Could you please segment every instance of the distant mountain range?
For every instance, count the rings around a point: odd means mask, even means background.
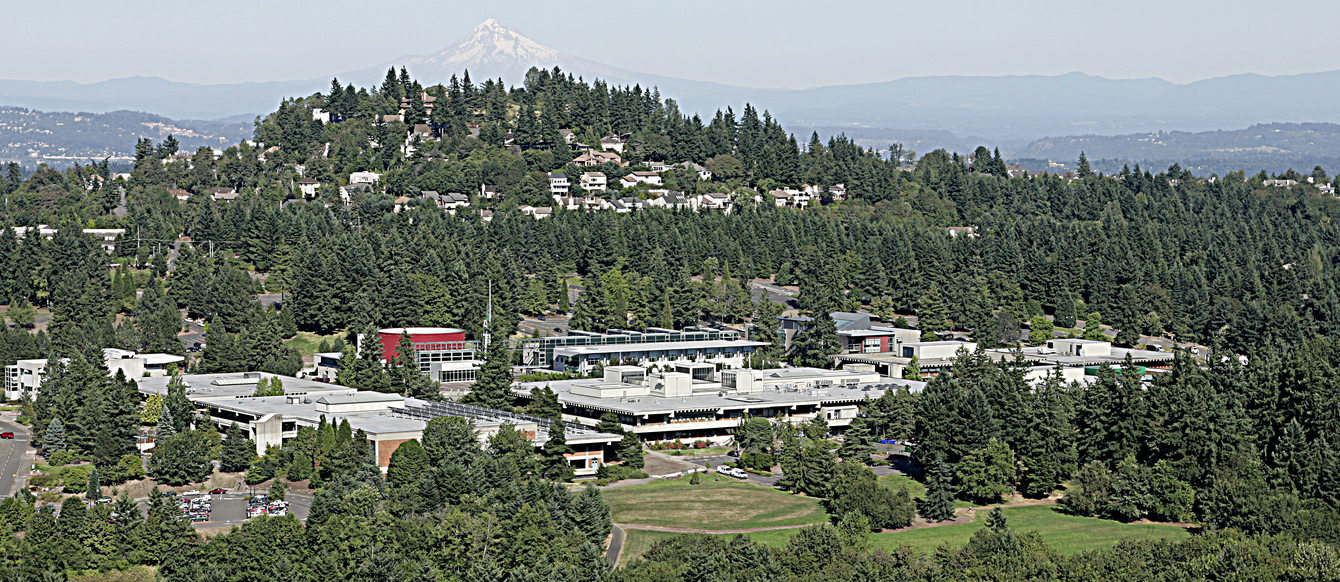
[[[1097,136],[1172,131],[1199,132],[1269,123],[1302,122],[1340,123],[1340,109],[1334,106],[1334,95],[1340,94],[1340,71],[1284,76],[1238,75],[1182,84],[1156,79],[1114,80],[1077,73],[1056,76],[920,77],[875,83],[792,90],[750,88],[641,73],[569,55],[526,37],[516,30],[490,19],[439,53],[423,56],[406,56],[383,65],[331,76],[362,86],[378,85],[388,67],[404,66],[425,84],[442,82],[469,69],[473,81],[500,77],[510,84],[521,84],[529,67],[558,68],[589,80],[599,77],[613,84],[653,86],[679,103],[682,110],[710,116],[716,109],[748,103],[770,111],[792,131],[859,134],[862,143],[881,148],[896,140],[922,151],[944,146],[962,152],[978,145],[1000,146],[1002,150],[1031,151],[1030,143],[1048,136],[1090,134]],[[330,76],[296,81],[207,85],[172,82],[159,78],[136,77],[86,84],[67,82],[0,81],[0,104],[40,109],[103,112],[125,109],[146,111],[174,118],[210,119],[265,114],[275,109],[283,98],[327,90]]]
[[[1340,125],[1325,123],[1261,124],[1238,130],[1199,132],[1163,132],[1110,136],[1088,135],[1040,139],[1007,155],[1031,169],[1045,169],[1054,162],[1072,165],[1083,151],[1096,171],[1117,172],[1123,164],[1138,165],[1158,172],[1176,163],[1200,175],[1238,170],[1281,172],[1291,168],[1306,173],[1319,164],[1331,172],[1340,169]]]
[[[192,151],[203,146],[223,149],[249,137],[253,128],[251,119],[208,121],[178,121],[142,112],[122,111],[95,113],[48,112],[0,106],[0,161],[17,161],[30,170],[39,163],[61,166],[109,158],[113,163],[133,161],[136,139],[147,136],[157,142],[172,134],[179,141],[182,151]]]

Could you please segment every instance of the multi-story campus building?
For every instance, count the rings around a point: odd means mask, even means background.
[[[263,454],[268,446],[279,446],[297,436],[299,428],[317,426],[323,418],[328,423],[340,423],[347,420],[354,431],[363,430],[374,449],[377,465],[385,470],[395,449],[408,440],[421,438],[428,420],[444,416],[461,416],[475,424],[479,440],[484,443],[504,425],[510,425],[538,447],[548,441],[550,432],[559,428],[548,420],[481,407],[445,402],[431,402],[384,393],[363,391],[335,384],[262,373],[234,373],[230,374],[194,374],[182,376],[188,398],[202,416],[223,430],[234,424],[244,427],[255,443],[257,454]],[[621,439],[620,435],[601,433],[579,425],[564,423],[566,442],[574,451],[567,456],[577,475],[593,475],[606,458],[606,451]],[[136,378],[140,393],[146,397],[152,394],[165,395],[170,378],[165,377]],[[254,396],[258,382],[278,377],[286,393],[281,396]]]
[[[182,356],[154,353],[144,354],[113,348],[104,348],[103,352],[104,360],[109,375],[115,375],[119,370],[127,379],[134,379],[146,376],[165,376],[173,366],[179,365],[185,360]],[[26,397],[30,400],[35,400],[47,372],[48,360],[44,359],[17,360],[16,363],[5,367],[5,380],[4,393],[6,400],[19,400]]]
[[[547,386],[557,394],[566,420],[594,426],[605,413],[614,413],[622,425],[646,441],[705,440],[722,443],[729,442],[744,417],[757,417],[803,422],[819,416],[840,433],[859,414],[859,406],[867,399],[879,398],[885,391],[905,387],[916,393],[924,387],[924,382],[879,377],[868,365],[845,370],[802,368],[717,370],[714,364],[683,362],[669,366],[673,371],[661,372],[641,366],[606,366],[603,378],[522,383],[515,388],[520,397],[530,398],[534,390]]]

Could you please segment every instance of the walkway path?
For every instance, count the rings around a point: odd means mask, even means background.
[[[626,532],[622,526],[615,524],[612,529],[610,542],[606,554],[606,559],[611,567],[617,567],[626,538]]]
[[[778,526],[772,526],[741,529],[713,530],[689,528],[683,528],[638,524],[618,524],[614,527],[628,530],[640,530],[676,533],[720,535],[733,534],[744,534],[775,530],[798,529],[820,525],[827,522],[812,523]]]

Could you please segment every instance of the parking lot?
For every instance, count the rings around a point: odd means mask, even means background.
[[[249,493],[242,492],[217,495],[210,495],[210,513],[208,521],[196,521],[191,524],[197,528],[212,528],[216,527],[240,525],[247,519]],[[288,514],[296,516],[300,520],[305,520],[310,509],[311,497],[307,495],[289,493],[286,497]],[[257,494],[264,494],[263,490],[258,490]],[[199,498],[199,496],[185,496],[189,498]],[[141,502],[141,506],[145,508],[145,502]]]

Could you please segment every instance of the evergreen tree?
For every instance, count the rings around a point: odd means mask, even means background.
[[[90,500],[98,500],[101,496],[101,485],[97,467],[95,466],[89,472],[85,493],[85,497]]]
[[[841,349],[834,320],[826,315],[817,315],[807,328],[797,333],[793,341],[791,356],[792,363],[798,366],[825,368],[832,367],[834,361],[830,357],[841,352]]]
[[[944,461],[943,456],[939,456],[928,468],[928,476],[926,484],[927,490],[925,497],[919,502],[919,512],[926,520],[934,522],[952,520],[954,516],[954,509],[957,493],[953,483],[953,477],[950,466]]]
[[[247,430],[233,422],[225,433],[226,438],[223,442],[220,460],[220,470],[224,472],[233,472],[244,471],[250,466],[255,455],[255,444],[248,436]]]
[[[417,440],[412,439],[403,443],[393,452],[389,462],[387,474],[387,482],[393,486],[402,487],[411,485],[424,475],[429,467],[429,457]]]
[[[65,428],[59,417],[54,417],[47,427],[43,441],[43,448],[49,456],[52,453],[66,450],[66,443]]]
[[[1081,151],[1077,164],[1076,176],[1082,179],[1085,178],[1092,177],[1093,173],[1091,169],[1085,153]]]
[[[512,354],[499,340],[490,344],[485,352],[485,362],[478,372],[476,381],[462,402],[498,409],[510,410],[514,399],[511,389],[513,379],[511,371]]]
[[[587,485],[583,490],[573,501],[573,513],[575,524],[575,529],[578,535],[592,543],[598,544],[602,543],[612,530],[612,511],[610,506],[598,489],[591,485]]]
[[[565,425],[561,422],[552,422],[547,429],[549,437],[543,446],[544,460],[544,477],[550,480],[560,482],[572,480],[574,470],[566,455],[573,453],[573,449],[566,443]]]
[[[839,456],[845,459],[866,464],[870,463],[870,455],[877,452],[868,429],[866,420],[862,418],[856,418],[851,423],[844,434],[844,440],[838,452]]]
[[[155,434],[157,438],[164,439],[171,436],[177,432],[174,420],[172,416],[172,408],[165,406],[161,406],[161,411],[156,426]]]
[[[527,413],[533,416],[554,420],[561,420],[561,412],[562,408],[556,393],[547,385],[532,390],[531,398],[531,402],[527,407]]]

